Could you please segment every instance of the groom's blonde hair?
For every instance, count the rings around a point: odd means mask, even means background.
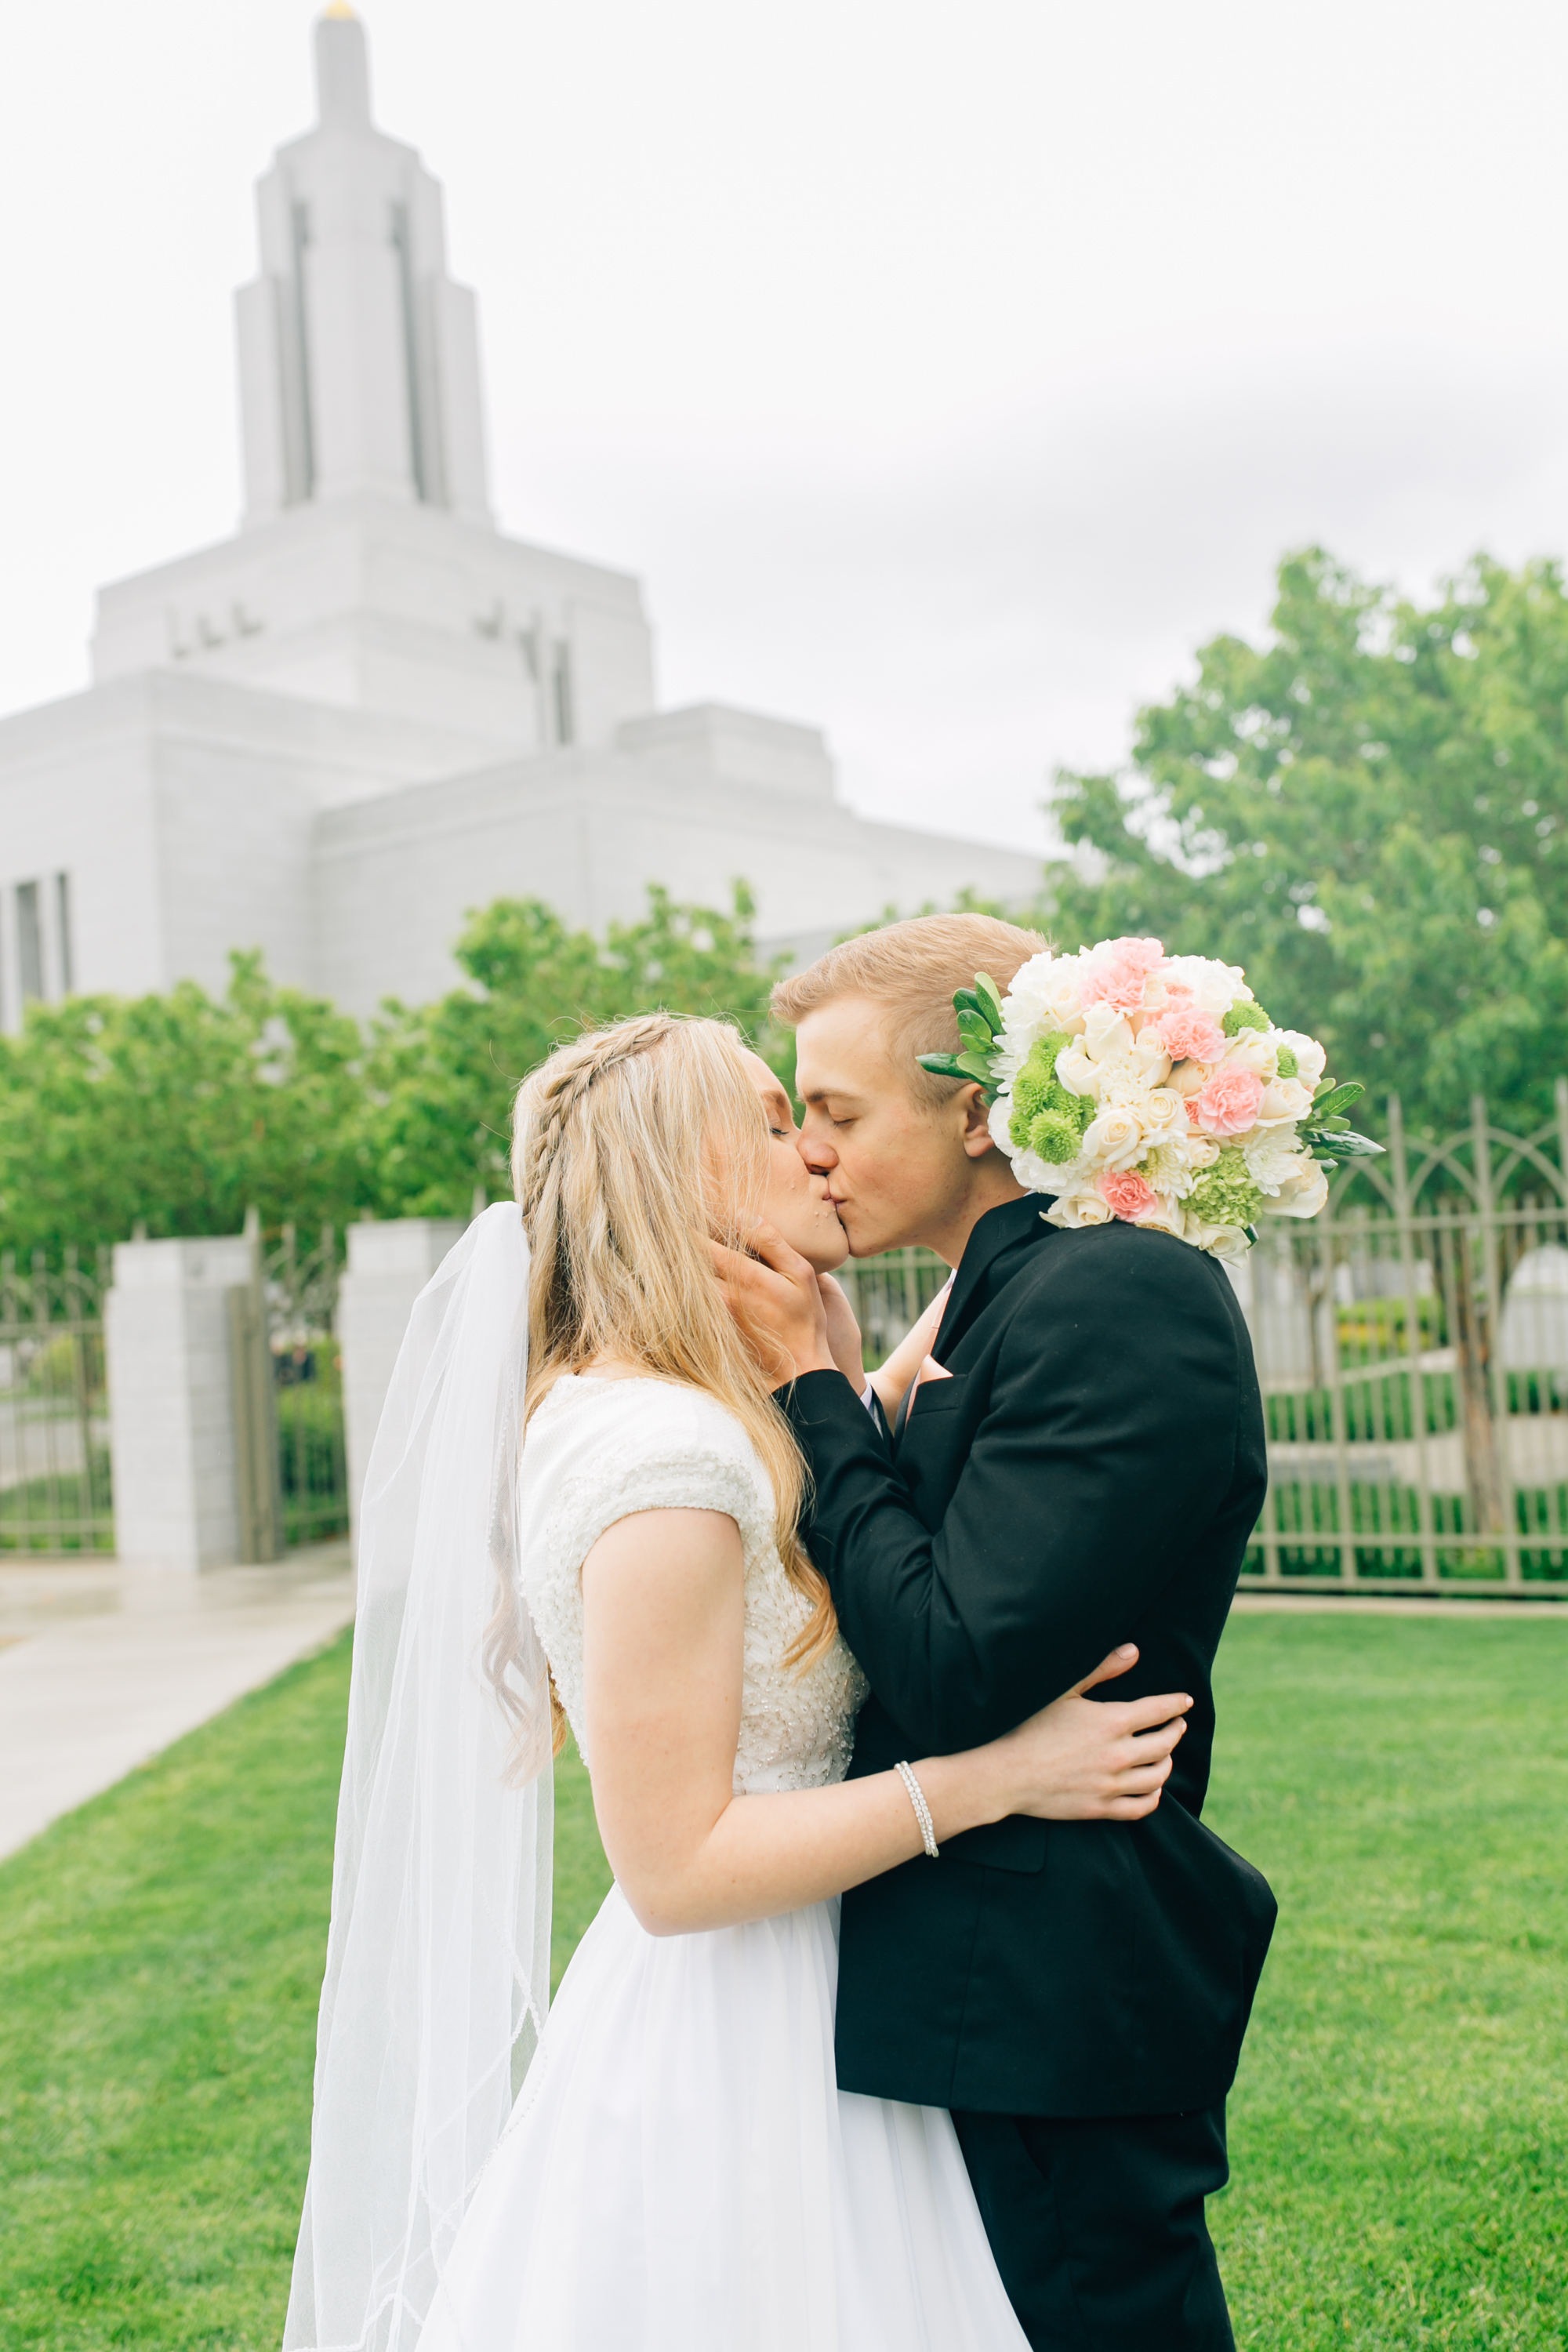
[[[771,998],[773,1014],[792,1028],[818,1007],[845,997],[864,998],[882,1010],[884,1039],[916,1102],[933,1108],[952,1096],[962,1081],[934,1076],[919,1066],[921,1053],[957,1052],[959,1040],[953,996],[957,989],[973,988],[976,972],[986,971],[1004,993],[1019,968],[1048,945],[1043,935],[1002,919],[975,912],[917,917],[844,940],[802,971],[778,982]]]

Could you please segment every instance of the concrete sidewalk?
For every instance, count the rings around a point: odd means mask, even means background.
[[[0,1560],[0,1854],[7,1853],[185,1733],[327,1642],[353,1618],[353,1581],[347,1542],[299,1550],[276,1565],[207,1571],[200,1575],[121,1569],[115,1561]]]

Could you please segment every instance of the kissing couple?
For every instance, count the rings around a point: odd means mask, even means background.
[[[951,1053],[973,1039],[973,976],[990,1004],[1053,961],[1030,931],[963,913],[918,919],[846,942],[775,991],[774,1013],[796,1030],[801,1129],[775,1076],[723,1022],[652,1014],[564,1043],[521,1087],[514,1118],[516,1199],[479,1217],[416,1303],[372,1456],[361,1519],[359,1608],[308,2183],[284,2344],[293,2352],[1217,2352],[1234,2343],[1204,2207],[1226,2179],[1224,2107],[1275,1916],[1266,1883],[1200,1822],[1215,1731],[1209,1673],[1266,1485],[1262,1413],[1247,1330],[1223,1264],[1163,1223],[1045,1204],[1002,1143],[1082,1116],[1050,1095],[1067,1033],[1011,1073],[1014,1128]],[[552,1759],[571,1725],[615,1882],[549,2005]],[[1149,1023],[1113,1000],[1143,957],[1122,958],[1078,1029],[1081,1087],[1137,1066],[1190,1108],[1194,1168],[1236,1171],[1199,1128],[1284,1079],[1198,1095]],[[947,1290],[871,1380],[835,1265],[916,1244],[954,1269]],[[1160,1018],[1199,1038],[1188,984],[1172,978]]]

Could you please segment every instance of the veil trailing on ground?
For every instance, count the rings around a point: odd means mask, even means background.
[[[370,1460],[361,1522],[358,1606],[327,1964],[320,2011],[311,2158],[284,2340],[286,2352],[414,2352],[473,2188],[506,2123],[517,2078],[536,2043],[548,2000],[552,1798],[546,1661],[523,1609],[516,1553],[516,1492],[527,1344],[527,1248],[515,1203],[493,1205],[471,1225],[416,1302]],[[485,1666],[499,1600],[517,1613],[503,1700]]]

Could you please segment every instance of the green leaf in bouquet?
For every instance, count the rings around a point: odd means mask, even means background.
[[[995,1084],[988,1054],[966,1052],[956,1057],[960,1072],[975,1080],[987,1088],[994,1092]]]
[[[980,999],[974,990],[960,989],[954,992],[953,1003],[961,1023],[966,1015],[984,1023],[988,1034],[991,1025]]]
[[[975,991],[982,1009],[990,1022],[994,1034],[1004,1027],[1004,1016],[1000,992],[992,977],[984,971],[975,975]]]
[[[921,1054],[916,1057],[921,1066],[933,1075],[945,1077],[961,1078],[968,1075],[962,1066],[959,1058],[950,1053]]]
[[[966,1012],[960,1014],[958,1024],[962,1044],[965,1048],[980,1052],[990,1052],[993,1043],[993,1036],[989,1025],[981,1015]]]
[[[1314,1116],[1319,1123],[1334,1115],[1349,1109],[1366,1092],[1363,1086],[1353,1081],[1333,1087],[1327,1095],[1321,1094],[1315,1097],[1313,1106]]]
[[[1347,1129],[1325,1139],[1338,1156],[1344,1159],[1383,1156],[1385,1149],[1371,1139]]]

